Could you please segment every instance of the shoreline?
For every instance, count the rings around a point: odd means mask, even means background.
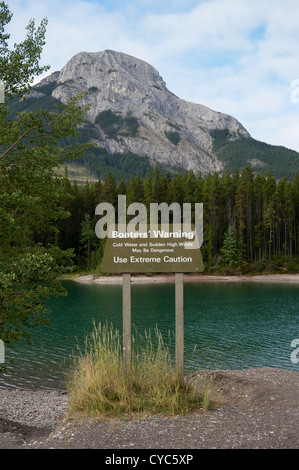
[[[184,282],[238,282],[236,283],[245,282],[271,282],[276,283],[278,282],[299,284],[299,274],[273,274],[253,275],[249,276],[243,275],[238,276],[220,275],[185,274],[184,275]],[[122,284],[122,275],[106,276],[99,276],[91,274],[86,275],[79,275],[76,277],[70,279],[66,278],[63,280],[70,280],[81,283],[90,283],[106,285],[111,284]],[[174,274],[158,274],[149,276],[143,275],[131,275],[131,284],[154,284],[173,283],[175,278]]]

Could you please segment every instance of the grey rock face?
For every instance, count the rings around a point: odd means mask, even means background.
[[[76,93],[82,91],[88,91],[88,95],[84,98],[83,103],[90,103],[91,107],[86,117],[93,123],[99,113],[105,110],[110,110],[124,116],[129,113],[138,119],[139,129],[135,137],[118,135],[115,139],[108,138],[102,133],[102,139],[97,142],[99,146],[104,147],[111,152],[125,152],[130,151],[137,154],[146,155],[152,159],[167,165],[176,165],[205,174],[222,170],[222,164],[212,152],[212,139],[208,131],[215,129],[228,129],[237,136],[251,137],[245,128],[235,119],[231,116],[214,111],[202,105],[185,101],[176,96],[168,90],[164,81],[156,69],[147,63],[134,57],[118,52],[108,50],[94,53],[81,52],[74,56],[63,68],[60,72],[56,72],[40,82],[41,85],[56,81],[57,85],[51,95],[65,103]],[[176,132],[179,136],[179,142],[175,144],[170,141],[164,132]]]

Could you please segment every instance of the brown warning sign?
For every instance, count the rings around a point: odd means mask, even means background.
[[[105,249],[101,268],[103,273],[175,273],[202,272],[204,268],[201,252],[196,239],[196,235],[195,231],[187,232],[181,229],[171,227],[166,231],[162,229],[152,230],[146,230],[142,232],[119,232],[115,229],[106,241]]]

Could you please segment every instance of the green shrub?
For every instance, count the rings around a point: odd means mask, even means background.
[[[181,139],[179,133],[176,131],[165,131],[165,135],[168,139],[169,141],[175,145],[178,145]]]

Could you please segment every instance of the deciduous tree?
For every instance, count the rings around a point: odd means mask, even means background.
[[[68,103],[52,113],[41,110],[37,112],[20,113],[16,116],[10,116],[6,102],[0,105],[0,251],[0,337],[8,347],[23,336],[29,339],[31,328],[46,321],[48,312],[44,302],[53,295],[63,295],[65,291],[57,280],[57,276],[70,260],[69,252],[61,252],[57,246],[58,222],[69,214],[62,207],[63,184],[62,179],[56,176],[55,170],[65,159],[69,160],[81,154],[85,146],[72,146],[62,147],[59,142],[66,137],[72,137],[77,134],[77,125],[83,121],[86,110],[79,103],[82,96],[77,96]],[[12,16],[6,4],[0,2],[0,78],[4,83],[6,100],[17,93],[23,97],[33,79],[47,68],[38,65],[45,39],[46,19],[37,28],[32,20],[28,23],[26,39],[15,46],[13,50],[9,50],[7,42],[10,36],[4,31]]]

